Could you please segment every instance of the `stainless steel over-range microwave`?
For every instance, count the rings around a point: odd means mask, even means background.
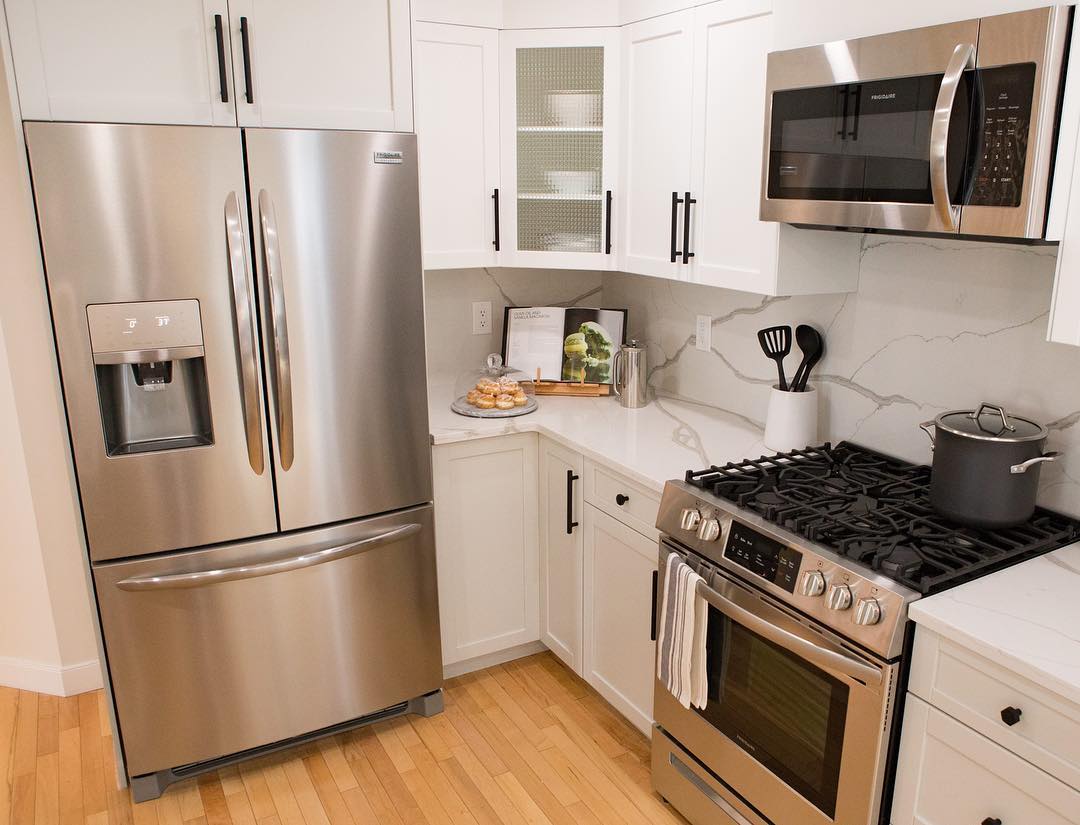
[[[774,53],[768,59],[766,115],[760,218],[800,225],[1038,240],[1044,235],[1071,9],[1049,7]]]

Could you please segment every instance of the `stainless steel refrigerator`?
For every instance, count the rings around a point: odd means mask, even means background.
[[[410,134],[27,122],[25,129],[70,430],[105,656],[126,768],[137,799],[157,796],[166,784],[253,749],[278,747],[306,736],[402,712],[434,712],[441,708],[441,672],[426,391],[416,141]]]

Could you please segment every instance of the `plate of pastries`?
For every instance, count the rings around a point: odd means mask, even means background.
[[[494,418],[520,416],[534,411],[538,406],[536,400],[526,392],[521,383],[506,376],[495,378],[482,378],[470,389],[452,403],[451,408],[456,413],[471,417]]]

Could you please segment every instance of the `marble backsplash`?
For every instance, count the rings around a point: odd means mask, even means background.
[[[425,300],[428,372],[433,379],[453,381],[462,371],[481,367],[488,353],[501,351],[504,311],[507,306],[600,306],[601,276],[600,272],[501,268],[482,269],[434,270],[425,272]],[[493,333],[485,335],[473,335],[471,331],[472,315],[471,304],[475,301],[492,301]]]
[[[621,273],[603,275],[603,305],[630,308],[630,333],[648,342],[650,384],[656,394],[706,404],[762,427],[776,366],[761,353],[755,331],[776,324],[812,323],[826,335],[826,354],[811,379],[820,390],[821,439],[848,439],[918,462],[930,461],[928,438],[917,425],[948,409],[971,408],[986,399],[1050,427],[1049,447],[1064,452],[1063,461],[1043,466],[1040,503],[1080,516],[1080,349],[1046,342],[1045,336],[1056,255],[1055,248],[867,236],[862,249],[860,290],[853,294],[773,298]],[[696,314],[713,316],[711,351],[697,351],[693,334]],[[790,377],[801,357],[796,345],[785,366]]]

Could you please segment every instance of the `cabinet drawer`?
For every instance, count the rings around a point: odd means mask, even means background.
[[[1080,707],[1011,671],[920,626],[916,633],[915,650],[909,689],[918,696],[1080,791]],[[1003,717],[1003,710],[1020,711],[1019,718],[1006,713],[1010,726]]]
[[[1041,825],[1077,825],[1080,821],[1080,793],[1062,783],[909,693],[904,716],[899,765],[892,819],[894,825],[964,825],[999,820],[1003,823],[1037,823]]]
[[[585,461],[584,496],[586,501],[650,539],[658,539],[659,534],[655,526],[660,500],[660,495],[626,478],[604,466],[591,461]]]

